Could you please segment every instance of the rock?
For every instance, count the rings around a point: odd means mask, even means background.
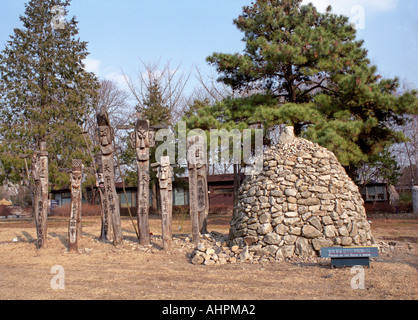
[[[261,223],[255,222],[257,223],[249,224],[247,227],[248,229],[253,230],[257,230],[259,228],[260,224]]]
[[[341,239],[341,245],[346,246],[348,246],[352,244],[352,238],[347,236],[343,237]]]
[[[291,227],[289,231],[287,232],[291,235],[301,235],[301,228],[299,227]]]
[[[325,152],[318,151],[314,153],[313,154],[312,156],[316,158],[326,158],[327,156]]]
[[[235,245],[231,247],[231,251],[235,253],[237,253],[239,250],[239,246],[237,245]]]
[[[277,251],[280,248],[276,245],[268,245],[267,247],[266,245],[266,250],[269,254],[269,255],[274,257],[275,256]]]
[[[280,190],[275,189],[277,190],[272,190],[270,194],[272,195],[270,196],[279,197],[283,196],[283,192]]]
[[[294,203],[288,203],[288,210],[289,212],[293,212],[298,211],[298,207],[296,203],[296,202]]]
[[[268,223],[271,222],[271,215],[268,213],[264,213],[266,214],[261,215],[259,219],[259,223],[262,224]]]
[[[279,143],[282,144],[287,144],[291,142],[295,139],[294,130],[294,128],[292,127],[286,127],[283,132],[280,136],[279,139]]]
[[[305,199],[303,198],[297,200],[298,205],[302,205],[311,206],[320,204],[320,199],[319,199],[315,197],[312,197],[308,198]]]
[[[208,248],[206,251],[206,255],[209,256],[214,254],[215,252],[216,251],[212,248]]]
[[[263,241],[268,244],[272,245],[277,244],[279,244],[281,240],[281,236],[275,233],[271,232],[264,237]]]
[[[282,249],[278,249],[276,252],[275,258],[276,260],[280,260],[284,258],[284,257]]]
[[[288,229],[285,225],[281,224],[275,227],[275,232],[279,235],[284,235]]]
[[[239,257],[241,261],[245,261],[249,259],[250,259],[251,256],[249,252],[248,246],[247,245],[241,253],[240,253]]]
[[[321,236],[321,232],[317,229],[314,227],[310,225],[305,225],[302,229],[302,235],[307,238],[311,239],[320,237]]]
[[[278,216],[280,217],[275,218],[271,223],[273,227],[275,227],[283,222],[284,218],[283,216]]]
[[[205,259],[201,254],[198,253],[194,255],[191,261],[192,263],[192,264],[196,265],[200,265],[204,263]]]
[[[323,216],[322,219],[322,224],[325,226],[333,224],[333,221],[331,217],[329,216]]]
[[[298,212],[286,212],[285,215],[286,217],[291,218],[297,217],[299,216]]]
[[[212,266],[215,265],[215,261],[213,260],[205,260],[204,265],[208,266]]]
[[[282,253],[284,258],[289,258],[293,256],[294,255],[295,247],[294,245],[284,245],[282,248]]]
[[[313,238],[312,243],[314,250],[319,251],[321,248],[326,247],[331,247],[333,246],[333,242],[332,240],[322,239],[314,239]]]
[[[248,237],[244,237],[244,243],[247,245],[251,245],[257,242],[258,240],[258,238],[253,236],[246,236]]]
[[[233,235],[235,239],[236,238],[243,237],[243,236],[247,235],[248,231],[245,227],[244,229],[236,230],[235,230]]]
[[[324,231],[323,231],[325,236],[328,238],[332,238],[336,236],[336,231],[334,225],[328,225],[324,227]]]
[[[317,229],[320,231],[321,231],[322,227],[322,225],[318,217],[314,216],[316,217],[312,217],[307,221]]]
[[[310,245],[308,239],[300,237],[298,237],[295,244],[295,254],[301,256],[308,256],[312,254],[312,250]]]
[[[285,244],[289,245],[294,244],[297,238],[297,236],[291,235],[287,235],[283,237]]]
[[[335,204],[329,204],[327,205],[322,205],[320,209],[326,211],[334,211],[335,207]]]
[[[313,186],[309,188],[309,191],[317,193],[325,193],[329,191],[330,190],[326,187],[320,186]]]
[[[285,195],[288,196],[294,196],[292,197],[296,196],[296,195],[298,191],[295,189],[285,189],[284,192]]]
[[[295,217],[296,218],[286,218],[284,219],[284,223],[285,225],[290,226],[295,225],[298,221],[299,223],[300,219]]]
[[[206,250],[206,246],[201,242],[199,242],[196,248],[198,251],[205,252]]]
[[[271,224],[269,223],[264,223],[266,224],[262,224],[258,227],[257,232],[258,234],[263,235],[267,234],[268,232],[272,231],[273,228]]]
[[[346,227],[344,226],[342,226],[342,227],[338,229],[338,232],[340,236],[342,236],[346,237],[350,234],[349,233]]]

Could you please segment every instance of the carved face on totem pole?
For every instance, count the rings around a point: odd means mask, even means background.
[[[193,136],[188,138],[187,143],[188,148],[187,157],[189,168],[189,169],[196,168],[198,169],[202,167],[207,164],[206,152],[205,148],[204,139],[202,136]]]
[[[102,153],[105,155],[109,154],[113,152],[113,147],[112,143],[113,139],[113,130],[108,126],[99,126],[98,130],[99,134],[99,140],[101,147]]]
[[[77,196],[79,196],[81,192],[82,172],[83,166],[80,160],[75,159],[73,162],[72,172],[70,177],[71,179],[71,189],[72,195]]]
[[[170,165],[170,160],[168,156],[163,156],[165,157],[161,157],[160,164],[160,166],[157,173],[157,177],[159,180],[160,185],[160,189],[167,189],[167,187],[170,191],[172,187],[172,181],[173,173],[172,168]]]
[[[138,119],[136,123],[135,130],[131,135],[131,144],[132,148],[136,149],[137,157],[137,161],[149,161],[149,148],[155,146],[153,132],[150,128],[148,120]]]

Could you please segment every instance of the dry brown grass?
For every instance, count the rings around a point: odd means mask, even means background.
[[[110,243],[98,241],[101,218],[87,217],[83,223],[83,237],[79,243],[80,254],[67,254],[67,219],[51,218],[48,225],[48,240],[45,248],[37,250],[33,242],[36,233],[32,221],[0,221],[0,299],[9,299],[182,299],[249,300],[268,299],[417,299],[417,229],[418,219],[373,219],[372,230],[376,239],[389,238],[404,247],[411,246],[407,251],[396,250],[372,262],[370,269],[365,269],[366,290],[353,290],[350,285],[352,276],[350,268],[329,269],[329,265],[280,263],[260,264],[230,264],[219,266],[197,266],[190,264],[187,255],[190,249],[176,246],[170,254],[160,251],[160,220],[155,217],[151,220],[153,249],[147,252],[137,244],[133,227],[129,218],[123,218],[124,245],[116,248]],[[50,284],[53,265],[63,266],[65,271],[65,290],[52,290]],[[209,222],[209,230],[227,233],[230,216],[212,215]],[[190,233],[190,220],[176,215],[173,224],[174,233],[185,235]]]

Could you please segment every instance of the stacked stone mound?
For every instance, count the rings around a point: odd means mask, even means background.
[[[349,177],[333,153],[315,143],[299,138],[292,137],[268,149],[264,154],[264,168],[260,174],[253,177],[247,176],[241,185],[238,206],[231,221],[230,234],[230,245],[246,247],[256,255],[272,256],[278,260],[297,256],[306,257],[318,255],[321,247],[340,246],[361,246],[370,245],[374,242],[371,233],[371,229],[366,217],[363,200],[357,187]]]

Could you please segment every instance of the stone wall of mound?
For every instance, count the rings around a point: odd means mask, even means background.
[[[273,256],[277,259],[299,256],[312,256],[318,254],[321,247],[338,246],[365,246],[373,243],[370,225],[367,220],[363,200],[357,187],[349,177],[333,153],[315,143],[299,138],[291,138],[268,149],[264,154],[264,169],[258,176],[247,176],[240,188],[238,206],[231,221],[230,234],[230,245],[237,245],[243,248],[248,246],[249,251],[257,255]]]

